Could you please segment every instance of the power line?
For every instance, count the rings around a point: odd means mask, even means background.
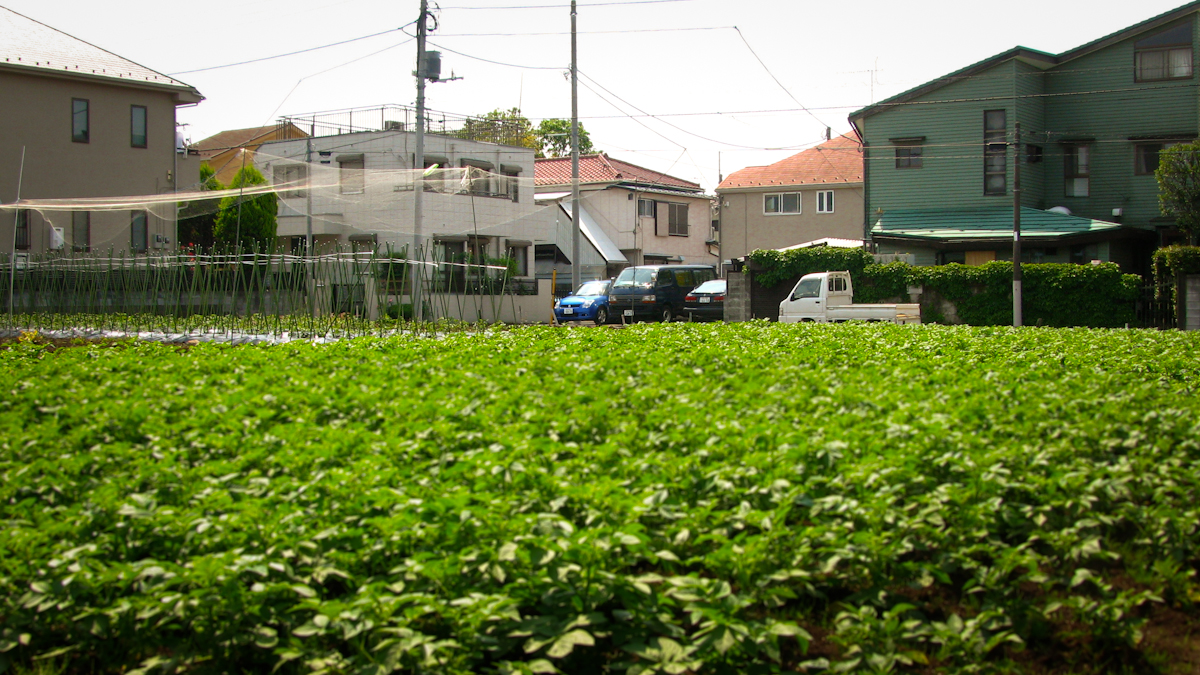
[[[227,68],[261,62],[310,52],[359,41],[399,31],[416,22],[411,22],[400,27],[368,35],[319,46],[277,55],[265,57],[234,63],[171,73],[170,76],[189,74]]]
[[[686,32],[724,30],[732,28],[731,26],[717,26],[715,27],[696,27],[674,28],[642,29],[610,30],[604,31],[577,31],[576,35],[593,35],[616,34],[675,32]],[[521,37],[534,36],[559,36],[570,35],[570,32],[518,32],[516,33],[479,33],[439,34],[439,37]]]
[[[756,59],[768,74],[785,93],[816,121],[824,126],[828,126],[800,102],[773,74],[762,59],[758,55],[737,26],[733,28],[751,53]]]
[[[525,6],[453,6],[439,8],[443,10],[496,10],[533,9],[537,10],[548,9],[558,9],[569,8],[571,5],[527,5]],[[656,4],[680,2],[690,2],[695,0],[626,0],[620,1],[589,3],[579,3],[577,7],[598,7],[632,5]]]

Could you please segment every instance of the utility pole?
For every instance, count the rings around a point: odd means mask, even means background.
[[[576,0],[571,0],[571,62],[572,104],[571,139],[572,175],[572,289],[578,289],[581,283],[580,254],[580,225],[581,219],[579,185],[580,180],[579,167],[579,145],[577,43],[576,23],[577,19]]]
[[[306,145],[306,225],[305,258],[311,256],[313,244],[312,191],[313,180],[312,161],[312,139],[315,134],[315,115],[314,115]]]
[[[1013,327],[1023,326],[1022,297],[1021,240],[1021,185],[1020,181],[1021,169],[1021,138],[1020,123],[1016,121],[1015,126],[1014,158],[1013,219]]]
[[[417,32],[417,69],[415,74],[417,81],[415,160],[412,168],[415,173],[414,188],[414,225],[413,250],[420,258],[419,264],[413,267],[413,281],[412,292],[414,321],[423,320],[423,282],[424,278],[423,221],[425,105],[426,47],[428,0],[421,0]]]
[[[717,229],[718,257],[717,274],[718,278],[725,278],[725,272],[723,266],[723,198],[717,191]],[[723,174],[721,168],[721,151],[718,151],[718,189],[723,180]]]
[[[16,259],[16,245],[17,231],[21,216],[22,211],[18,209],[14,209],[14,224],[12,240],[12,247],[10,250],[9,262],[10,270],[10,279],[8,299],[8,312],[10,325],[12,325],[14,303]],[[21,161],[19,168],[16,196],[14,203],[19,202],[23,179],[23,170],[25,155],[25,146],[22,146]]]

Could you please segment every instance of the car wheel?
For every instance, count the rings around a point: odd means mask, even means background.
[[[603,307],[598,308],[595,318],[595,324],[599,326],[600,325],[605,325],[608,321],[608,311],[607,307]]]
[[[662,308],[661,317],[662,323],[667,323],[671,322],[674,318],[673,311],[669,304]]]

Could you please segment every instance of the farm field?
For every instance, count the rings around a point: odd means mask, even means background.
[[[758,323],[641,325],[620,330],[541,328],[274,346],[108,344],[63,348],[21,343],[0,347],[0,670],[117,673],[731,673],[811,672],[1184,673],[1200,669],[1200,336],[1175,332],[869,325],[784,325]]]

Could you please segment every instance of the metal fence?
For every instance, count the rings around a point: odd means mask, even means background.
[[[1154,281],[1143,285],[1140,295],[1136,303],[1136,316],[1140,326],[1149,328],[1168,329],[1173,329],[1177,327],[1177,321],[1172,287],[1168,285],[1159,286]]]

